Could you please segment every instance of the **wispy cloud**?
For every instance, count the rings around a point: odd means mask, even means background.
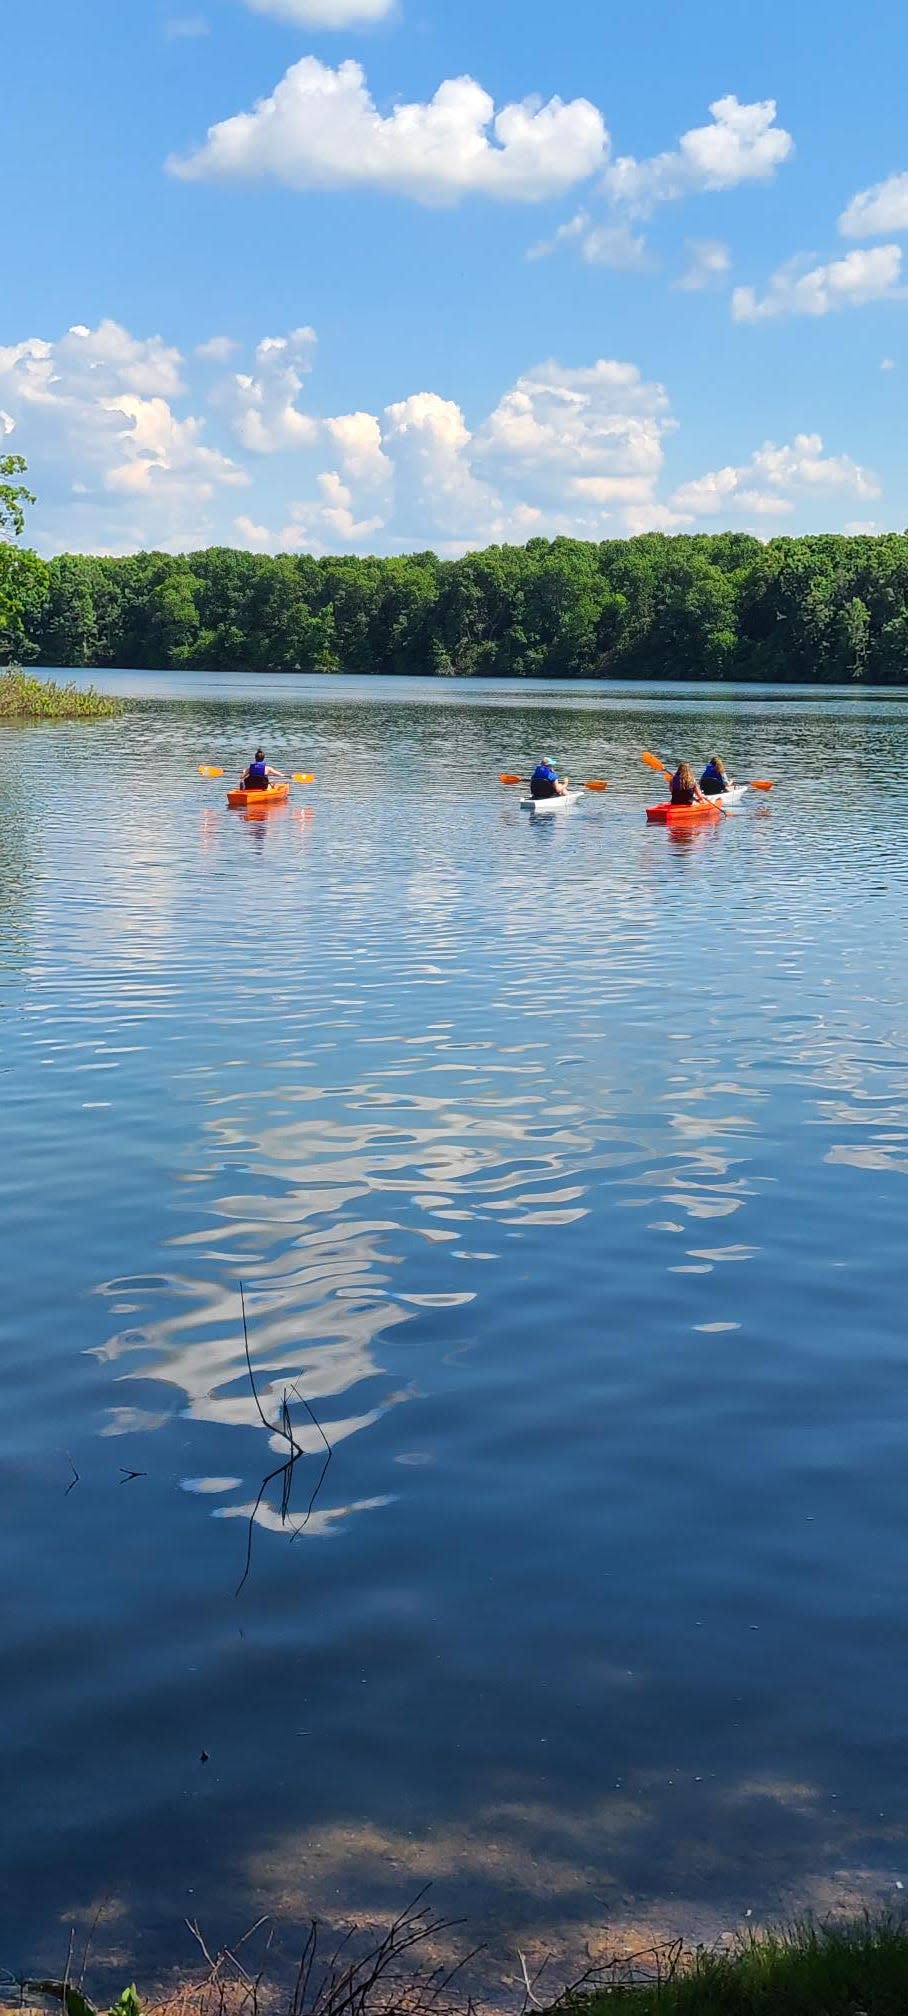
[[[584,262],[623,271],[649,271],[654,263],[648,252],[645,237],[634,233],[625,222],[597,224],[587,210],[581,210],[570,220],[561,226],[550,239],[542,241],[530,248],[526,257],[533,261],[548,256],[566,244],[576,245]]]
[[[805,268],[804,258],[789,261],[774,273],[762,297],[750,286],[736,288],[732,296],[732,313],[734,320],[753,323],[782,316],[821,316],[846,308],[902,296],[901,278],[902,252],[895,244],[866,250],[854,250],[838,260]]]
[[[846,237],[868,237],[908,231],[908,172],[892,176],[855,195],[838,220],[840,233]]]
[[[686,270],[675,284],[681,291],[703,291],[716,289],[725,284],[731,267],[731,257],[728,247],[722,241],[709,239],[692,239],[685,242],[689,260]]]
[[[205,17],[200,14],[185,16],[173,17],[165,21],[163,28],[165,39],[174,41],[204,38],[210,34],[210,25]]]
[[[329,29],[340,29],[354,25],[364,25],[384,19],[394,11],[397,0],[245,0],[245,4],[256,12],[300,26]]]

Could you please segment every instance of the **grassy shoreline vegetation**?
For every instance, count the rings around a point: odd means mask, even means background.
[[[682,1942],[595,1969],[547,2003],[542,1996],[540,1975],[531,1980],[523,1963],[523,1985],[515,1988],[514,2016],[608,2016],[618,2002],[634,2016],[904,2016],[908,2005],[908,1929],[903,1921],[866,1919],[857,1924],[819,1926],[808,1920],[776,1932],[749,1933],[722,1947],[687,1949]],[[326,1960],[321,1955],[318,1926],[314,1923],[304,1946],[292,1993],[281,1992],[252,1961],[244,1966],[229,1948],[211,1955],[196,1928],[190,1927],[205,1953],[206,1968],[144,2001],[134,1986],[124,1989],[108,2016],[480,2016],[481,2006],[456,1986],[458,1969],[439,1966],[431,1945],[434,1932],[451,1930],[450,1922],[433,1918],[417,1901],[382,1934],[370,1934],[352,1956],[347,1941]],[[101,2016],[80,1975],[77,1982],[68,1971],[63,1980],[16,1981],[20,2009],[64,2011],[64,2016]],[[430,1958],[419,1957],[425,1940]]]
[[[94,688],[79,689],[69,683],[63,684],[29,675],[16,665],[0,672],[0,724],[46,721],[93,720],[114,718],[123,712],[123,702],[116,698],[99,694]]]
[[[627,540],[532,539],[524,547],[500,546],[447,561],[430,552],[394,557],[263,555],[221,547],[182,555],[148,552],[120,558],[64,554],[46,563],[16,550],[21,569],[18,655],[48,666],[513,677],[908,683],[908,534],[776,538],[764,543],[744,533],[714,535],[647,534]]]

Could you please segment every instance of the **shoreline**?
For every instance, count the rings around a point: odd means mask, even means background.
[[[91,1934],[80,1957],[72,1931],[62,1977],[7,1977],[0,1999],[33,2016],[60,2009],[69,2016],[206,2016],[401,2016],[496,2016],[509,2010],[523,2016],[607,2016],[619,2000],[640,2016],[899,2016],[908,2006],[908,1921],[902,1916],[864,1916],[832,1924],[808,1917],[775,1927],[743,1927],[708,1944],[683,1940],[612,1946],[607,1958],[589,1961],[560,1987],[552,1979],[547,1960],[518,1949],[519,1966],[500,1979],[499,1990],[472,1992],[462,1972],[476,1952],[451,1960],[449,1934],[460,1926],[433,1911],[423,1893],[385,1925],[355,1925],[344,1938],[313,1919],[290,1970],[269,1965],[275,1931],[270,1919],[261,1919],[232,1944],[211,1950],[197,1924],[185,1921],[203,1959],[197,1968],[165,1975],[146,1996],[130,1978],[132,1967],[121,1953],[95,1970],[127,1985],[100,1995],[92,1987]]]

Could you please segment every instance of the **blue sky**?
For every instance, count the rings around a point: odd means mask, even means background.
[[[30,531],[42,551],[234,543],[260,550],[444,550],[565,531],[599,539],[643,530],[746,528],[760,534],[908,525],[903,385],[908,284],[908,138],[903,109],[908,23],[904,8],[766,0],[759,9],[659,0],[613,10],[592,0],[457,0],[95,0],[88,10],[65,0],[10,0],[0,25],[6,159],[18,166],[7,202],[0,323],[0,430],[5,448],[27,454],[39,500]]]

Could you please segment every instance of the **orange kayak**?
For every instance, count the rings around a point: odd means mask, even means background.
[[[281,782],[265,790],[259,789],[245,789],[240,787],[227,791],[227,803],[230,808],[261,807],[285,800],[290,796],[290,782]]]
[[[669,801],[645,808],[647,822],[673,825],[678,824],[683,825],[722,817],[721,811],[717,805],[700,801],[689,804],[674,804]]]
[[[732,785],[722,796],[695,802],[689,805],[675,805],[669,800],[646,809],[646,818],[651,823],[683,825],[723,815],[722,811],[740,804],[747,789],[747,785]]]

